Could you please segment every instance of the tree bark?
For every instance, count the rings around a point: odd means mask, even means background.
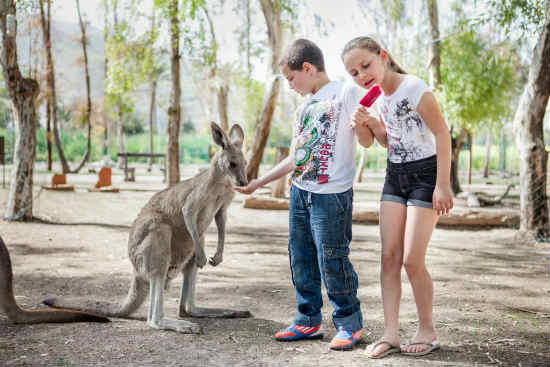
[[[49,94],[48,94],[52,108],[53,128],[53,132],[54,140],[61,165],[63,173],[70,173],[70,168],[64,155],[58,129],[56,96],[55,79],[55,75],[52,52],[51,51],[51,31],[50,27],[51,21],[51,0],[39,0],[40,9],[41,23],[46,55],[47,65],[47,82],[49,89]],[[44,8],[44,1],[47,1],[47,15],[45,15]]]
[[[229,131],[229,127],[228,110],[227,112],[228,106],[228,94],[229,86],[221,84],[218,89],[218,110],[220,122],[221,127],[227,132]]]
[[[505,131],[502,128],[501,137],[500,148],[499,159],[500,163],[499,164],[499,168],[501,172],[505,172],[506,170],[506,162],[507,156],[506,158],[507,146],[507,140]]]
[[[16,133],[16,140],[14,149],[13,166],[7,205],[4,219],[12,221],[24,221],[32,219],[33,195],[32,191],[33,181],[33,169],[35,157],[36,135],[36,110],[35,103],[39,90],[39,85],[35,80],[22,77],[18,63],[16,39],[16,9],[14,0],[0,0],[0,26],[2,38],[2,44],[0,56],[4,81],[12,104],[14,122]]]
[[[46,132],[47,152],[47,169],[50,173],[52,170],[52,142],[51,121],[51,106],[49,98],[47,98],[46,104],[47,126]]]
[[[430,29],[431,37],[429,51],[429,76],[430,84],[434,89],[438,89],[441,83],[440,62],[440,35],[438,21],[438,11],[437,0],[426,0],[430,25]]]
[[[181,95],[180,72],[180,65],[179,42],[180,34],[178,14],[178,0],[171,0],[169,5],[171,50],[171,70],[172,84],[168,114],[169,119],[168,124],[167,162],[167,182],[168,186],[172,186],[176,184],[180,181],[179,156],[179,136],[181,120],[181,108],[180,103]]]
[[[488,178],[489,176],[490,162],[491,157],[492,137],[491,131],[489,129],[486,139],[486,149],[485,162],[483,176],[484,178]]]
[[[119,102],[118,108],[117,123],[117,132],[118,152],[120,153],[125,152],[124,135],[123,124],[124,126],[123,120],[124,116],[122,112],[122,102]],[[121,169],[123,168],[124,164],[124,159],[120,158],[117,161],[117,167]]]
[[[284,176],[277,180],[273,183],[272,196],[275,198],[286,198],[286,184],[288,180],[288,175],[284,175]],[[288,157],[289,153],[289,147],[278,147],[276,152],[275,159],[275,165],[279,164],[282,161]]]
[[[257,122],[256,128],[251,150],[249,154],[249,160],[247,168],[247,173],[248,181],[258,177],[259,168],[267,141],[280,87],[281,79],[279,76],[275,76],[272,82],[263,105],[260,117]],[[280,0],[261,0],[260,2],[266,23],[271,51],[270,73],[273,75],[278,75],[278,64],[282,48],[282,33],[281,4]]]
[[[103,108],[104,129],[103,144],[103,156],[109,156],[110,139],[109,128],[109,118],[104,101]],[[106,47],[109,33],[108,19],[109,15],[109,5],[107,0],[104,0],[104,23],[105,21],[104,30],[104,48]],[[108,69],[108,62],[107,53],[104,49],[104,84],[107,79]],[[104,91],[105,89],[105,83],[104,85]]]
[[[85,80],[87,96],[87,102],[85,115],[85,119],[87,127],[87,142],[86,151],[81,161],[77,166],[72,172],[74,173],[78,173],[89,159],[91,151],[91,124],[90,117],[91,119],[92,108],[90,86],[90,79],[88,61],[87,50],[86,46],[87,42],[85,25],[84,24],[81,15],[79,0],[76,0],[76,4],[79,23],[81,31],[81,41],[83,53],[85,74]]]
[[[149,114],[149,152],[154,154],[154,125],[156,114],[156,96],[157,82],[156,77],[151,81],[151,96]],[[148,167],[148,171],[152,171],[153,158],[149,158]]]
[[[548,70],[550,63],[550,1],[546,1],[546,19],[535,48],[529,72],[528,80],[516,111],[514,122],[516,130],[516,138],[520,159],[520,233],[526,233],[539,240],[549,241],[550,233],[549,213],[547,191],[547,153],[545,149],[543,130],[543,121],[550,93],[550,74]]]
[[[468,170],[468,184],[471,185],[472,181],[472,171],[473,151],[473,135],[470,131],[468,134],[468,139],[469,143],[468,148],[469,146],[469,151]]]
[[[461,192],[462,190],[460,186],[458,167],[459,165],[459,155],[462,148],[464,144],[466,137],[468,133],[466,129],[462,129],[457,137],[451,137],[452,152],[451,155],[451,186],[452,190],[455,195]]]

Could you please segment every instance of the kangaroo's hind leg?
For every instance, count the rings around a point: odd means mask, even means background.
[[[196,307],[194,303],[196,279],[198,269],[193,259],[190,259],[183,270],[183,283],[181,293],[179,313],[179,317],[216,318],[244,318],[251,317],[251,313],[249,311],[225,309],[207,308],[202,308]],[[200,236],[201,246],[204,246],[204,236]]]
[[[171,257],[170,245],[171,239],[171,228],[167,225],[160,225],[158,229],[151,231],[144,240],[149,242],[143,244],[144,252],[143,251],[144,266],[149,282],[149,294],[150,300],[148,312],[147,322],[149,326],[156,329],[171,330],[182,333],[190,333],[201,334],[201,327],[197,324],[182,320],[170,319],[166,318],[164,314],[164,288]]]

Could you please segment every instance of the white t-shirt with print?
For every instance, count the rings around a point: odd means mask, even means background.
[[[380,108],[382,117],[386,126],[388,145],[388,157],[391,162],[396,163],[403,163],[418,160],[432,156],[436,154],[434,135],[425,123],[423,119],[417,111],[418,105],[424,93],[432,91],[424,81],[414,75],[406,74],[397,89],[389,96],[383,95]]]
[[[357,86],[350,84],[344,84],[338,81],[331,81],[313,95],[297,110],[294,126],[293,150],[295,167],[292,177],[292,183],[301,189],[315,193],[338,193],[346,191],[352,187],[355,173],[355,159],[356,145],[355,132],[350,126],[351,115],[356,108],[364,92]]]

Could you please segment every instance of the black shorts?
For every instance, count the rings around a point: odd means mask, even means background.
[[[403,163],[393,163],[388,160],[385,180],[382,194],[381,201],[390,201],[399,203],[408,206],[416,206],[428,208],[433,208],[432,198],[435,187],[437,171],[437,160],[435,155],[430,157],[414,161]]]

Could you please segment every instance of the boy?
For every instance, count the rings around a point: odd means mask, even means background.
[[[238,192],[250,194],[260,187],[293,171],[290,192],[289,219],[289,252],[292,278],[296,293],[297,309],[293,323],[286,329],[276,334],[275,339],[279,341],[288,341],[323,338],[320,330],[322,319],[321,311],[322,303],[321,279],[327,290],[327,295],[333,307],[333,322],[339,333],[331,341],[330,348],[336,350],[349,350],[361,340],[363,332],[360,302],[357,297],[358,277],[348,257],[350,249],[353,192],[352,188],[355,170],[355,132],[350,126],[351,115],[363,94],[357,87],[330,80],[326,74],[322,52],[313,42],[305,39],[298,39],[289,47],[280,63],[282,73],[288,81],[291,89],[304,96],[311,95],[296,112],[291,154],[263,176],[250,182],[247,186],[233,188]],[[369,135],[366,126],[356,126],[359,136]]]

